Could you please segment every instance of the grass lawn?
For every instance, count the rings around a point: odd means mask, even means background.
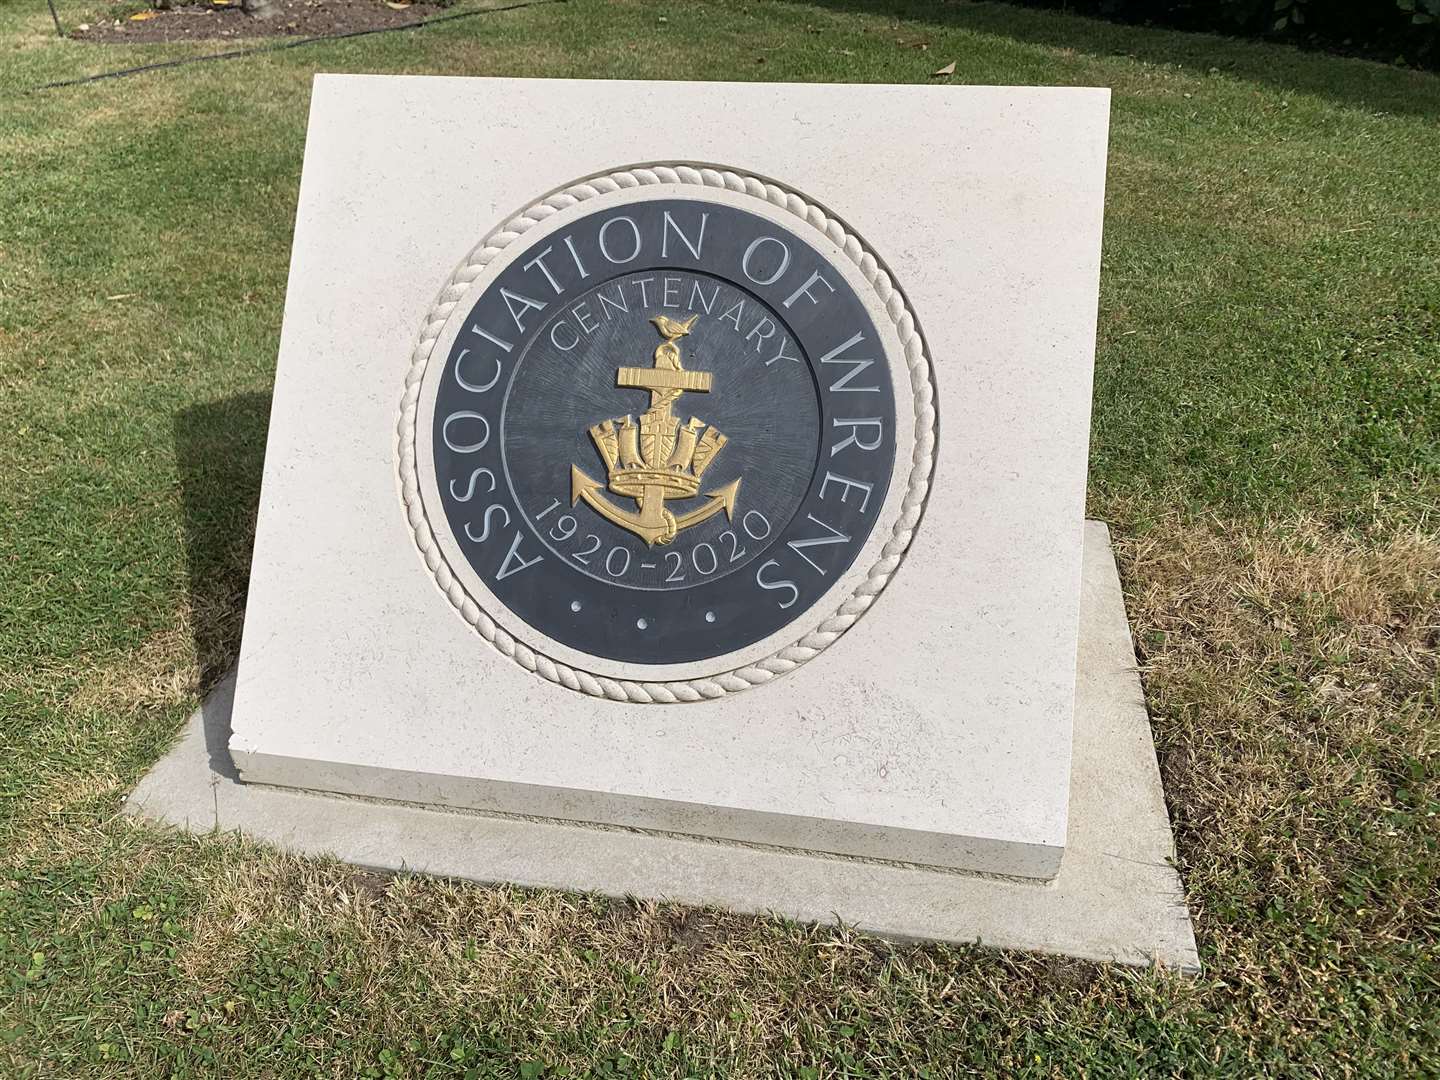
[[[7,1076],[465,1076],[1440,1075],[1440,185],[1440,77],[1265,45],[1121,26],[993,4],[561,2],[388,34],[24,95],[31,85],[206,51],[209,45],[110,46],[55,40],[43,0],[0,4],[0,1016],[0,1072]],[[366,874],[333,862],[296,859],[228,837],[188,837],[116,817],[120,800],[236,654],[311,76],[314,71],[917,82],[953,59],[956,82],[1108,85],[1115,89],[1091,475],[1091,513],[1113,521],[1205,973],[1198,979],[970,948],[892,945],[847,932],[697,910]],[[57,0],[73,25],[107,0]]]

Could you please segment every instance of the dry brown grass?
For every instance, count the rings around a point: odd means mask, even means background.
[[[195,636],[188,615],[177,618],[175,625],[150,637],[134,652],[94,665],[88,679],[73,690],[65,703],[68,709],[86,713],[107,712],[113,715],[124,715],[133,711],[174,707],[195,697],[199,691],[199,666],[196,660]]]
[[[193,867],[170,959],[159,965],[167,1039],[224,1031],[220,1061],[262,1073],[300,1055],[326,1075],[349,1076],[383,1046],[465,1047],[583,1070],[597,1055],[653,1057],[672,1032],[729,1076],[770,1076],[775,1063],[832,1060],[837,1049],[885,1071],[928,1062],[935,1076],[960,1052],[1003,1072],[1044,1067],[1027,1045],[1089,1060],[1095,1076],[1198,1025],[1222,1060],[1255,1074],[1285,1055],[1338,1075],[1365,1075],[1382,1047],[1394,1072],[1416,1074],[1437,1061],[1423,1029],[1399,1041],[1436,938],[1437,657],[1440,653],[1440,544],[1414,532],[1367,540],[1306,524],[1258,526],[1174,520],[1116,536],[1179,848],[1207,972],[1196,982],[1046,958],[877,942],[843,929],[807,927],[707,910],[372,873],[220,839],[184,839],[125,824],[55,840],[30,827],[9,865],[64,859],[98,868],[91,902],[66,911],[51,934],[84,939],[107,910],[147,910],[172,858]],[[163,708],[193,691],[201,668],[186,634],[160,634],[70,699],[68,708],[98,713]],[[44,812],[57,822],[117,782],[109,772],[58,779]],[[203,639],[232,643],[239,598],[213,601]],[[283,1033],[291,1049],[261,1065],[252,1056]],[[117,1005],[100,1004],[96,1021],[125,1027]],[[1142,1039],[1134,1026],[1149,1015],[1161,1026]]]
[[[144,639],[134,650],[89,658],[87,678],[75,683],[66,665],[0,674],[0,695],[24,681],[31,692],[41,692],[54,699],[67,722],[55,725],[46,743],[47,757],[35,765],[46,777],[37,797],[10,805],[8,823],[13,841],[0,850],[0,862],[14,866],[41,852],[55,853],[70,846],[57,840],[75,841],[79,851],[88,847],[92,840],[65,831],[69,822],[107,815],[129,783],[105,750],[117,743],[132,743],[137,728],[192,708],[234,663],[243,617],[243,595],[231,589],[197,594],[173,617],[173,624]],[[6,748],[5,729],[0,726],[0,753]]]
[[[710,1047],[730,1076],[773,1076],[777,1064],[813,1058],[815,1040],[842,1028],[860,1043],[892,1040],[925,1057],[975,1030],[978,1017],[1014,1036],[1045,1018],[1112,1003],[1129,993],[1130,975],[1098,980],[1092,966],[1049,958],[1005,957],[967,950],[891,945],[849,932],[650,902],[615,903],[588,896],[472,885],[418,877],[383,877],[335,863],[230,847],[204,886],[209,900],[176,959],[183,983],[175,1011],[182,1014],[224,1007],[260,966],[270,941],[317,943],[314,966],[294,973],[292,984],[307,994],[325,974],[341,974],[347,1008],[328,1022],[325,1044],[333,1051],[383,1032],[386,1042],[401,1043],[422,1009],[432,1026],[445,1029],[463,1018],[483,1018],[524,1049],[522,1056],[583,1070],[601,1048],[611,1053],[681,1032],[694,1045]],[[248,1019],[276,1023],[252,999]],[[1058,987],[1061,1000],[1045,1000]]]
[[[1335,534],[1310,523],[1255,527],[1171,522],[1118,543],[1177,843],[1208,964],[1223,980],[1251,985],[1256,1004],[1301,999],[1369,949],[1422,947],[1440,927],[1436,816],[1440,787],[1440,542],[1413,531],[1376,540]],[[1329,947],[1307,949],[1306,936]]]
[[[274,1032],[296,1023],[292,1008],[250,991],[279,954],[288,958],[287,992],[326,1002],[327,1022],[305,1044],[343,1076],[353,1047],[432,1040],[478,1016],[509,1045],[552,1065],[586,1066],[597,1051],[651,1053],[670,1031],[717,1054],[730,1076],[767,1076],[775,1062],[814,1060],[817,1044],[844,1044],[861,1060],[941,1063],[963,1046],[1003,1069],[1037,1066],[1021,1049],[1058,1024],[1075,1055],[1094,1055],[1096,1038],[1139,1060],[1156,1051],[1130,1025],[1152,1014],[1165,1031],[1198,1024],[1242,1073],[1293,1054],[1338,1076],[1371,1073],[1378,1042],[1417,1007],[1405,982],[1374,977],[1414,963],[1436,939],[1435,796],[1437,655],[1440,651],[1440,543],[1413,533],[1375,540],[1338,535],[1310,524],[1250,526],[1170,520],[1118,541],[1178,842],[1208,971],[1196,983],[1043,958],[881,943],[847,932],[688,908],[377,874],[233,844],[202,842],[212,856],[175,962],[171,1015]],[[1425,1071],[1425,1036],[1384,1045],[1393,1072]],[[1106,1076],[1109,1058],[1100,1053],[1092,1070]]]

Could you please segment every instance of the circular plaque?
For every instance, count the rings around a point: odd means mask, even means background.
[[[935,417],[928,361],[915,321],[897,287],[867,248],[832,216],[789,188],[720,169],[654,165],[606,174],[547,195],[486,238],[443,290],[412,359],[399,427],[399,472],[407,514],[427,566],[460,614],[497,648],[539,675],[585,693],[638,702],[700,700],[763,683],[809,659],[851,626],[893,575],[920,516],[931,470]]]

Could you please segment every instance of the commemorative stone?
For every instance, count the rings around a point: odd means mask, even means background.
[[[316,82],[229,749],[245,781],[799,850],[1046,878],[1065,850],[1084,486],[1106,126],[1104,92],[922,87],[799,87],[323,77]]]

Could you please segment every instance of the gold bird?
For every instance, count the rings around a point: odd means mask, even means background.
[[[665,339],[656,349],[653,356],[655,370],[683,371],[679,346],[675,343],[677,339],[689,333],[699,315],[693,315],[683,323],[661,314],[650,319]],[[670,405],[680,395],[678,390],[657,390],[652,393],[652,411],[659,410],[668,411]]]
[[[673,341],[678,338],[688,334],[699,316],[693,315],[683,323],[664,315],[653,316],[650,321],[655,325],[662,336],[669,341]]]

